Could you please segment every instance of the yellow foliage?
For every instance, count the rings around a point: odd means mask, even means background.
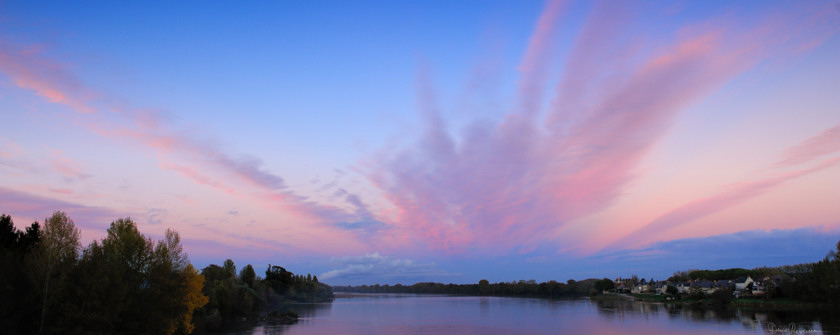
[[[209,298],[201,292],[204,282],[204,277],[189,263],[182,272],[184,287],[183,302],[186,309],[184,313],[180,318],[179,323],[185,334],[191,334],[195,327],[192,323],[193,312],[197,309],[205,305],[209,302]]]

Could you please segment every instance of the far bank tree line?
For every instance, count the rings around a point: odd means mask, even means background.
[[[367,293],[398,293],[431,294],[477,295],[523,297],[560,298],[587,296],[596,292],[595,285],[598,279],[589,279],[578,281],[571,279],[563,283],[552,280],[547,282],[538,283],[532,280],[524,280],[509,282],[491,283],[485,279],[481,279],[478,284],[447,284],[427,282],[405,285],[398,284],[394,285],[386,285],[332,286],[336,292]]]
[[[762,267],[751,269],[738,268],[715,270],[699,270],[679,271],[667,280],[669,294],[677,295],[675,285],[680,282],[686,282],[696,280],[724,280],[748,276],[759,279],[768,278],[769,285],[765,289],[766,293],[759,298],[770,300],[784,299],[805,302],[840,304],[840,241],[835,250],[830,251],[825,258],[817,262],[775,267]],[[534,281],[503,282],[492,284],[483,279],[477,284],[447,284],[426,282],[409,285],[398,284],[392,285],[332,286],[336,292],[368,293],[393,293],[483,295],[553,298],[576,297],[599,294],[604,291],[610,291],[616,287],[616,283],[607,277],[602,279],[568,280],[565,284],[554,281],[538,283]],[[711,297],[726,302],[732,300],[732,291],[721,290]],[[630,282],[634,285],[640,281],[634,274]]]
[[[237,318],[263,316],[289,302],[330,300],[333,296],[330,287],[317,281],[316,277],[296,275],[279,266],[269,266],[263,279],[258,276],[251,265],[244,266],[238,274],[232,260],[225,261],[222,266],[210,265],[199,271],[193,267],[182,247],[179,234],[173,230],[167,230],[163,239],[155,241],[139,232],[136,223],[127,218],[111,222],[105,238],[81,248],[80,231],[64,212],[56,212],[41,223],[35,222],[21,230],[16,229],[10,215],[0,215],[0,332],[7,334],[187,334],[215,328]]]

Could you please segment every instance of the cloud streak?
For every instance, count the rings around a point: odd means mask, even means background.
[[[501,253],[514,249],[527,253],[533,245],[557,240],[557,231],[576,220],[599,212],[614,203],[628,184],[638,176],[637,167],[642,158],[665,134],[676,116],[683,110],[728,81],[789,46],[790,37],[797,33],[833,31],[832,22],[823,20],[804,31],[799,25],[819,11],[811,7],[810,15],[771,20],[749,29],[741,29],[735,21],[717,20],[682,28],[671,39],[651,48],[623,35],[631,16],[602,3],[596,6],[576,43],[559,82],[551,108],[544,120],[538,119],[542,96],[540,90],[551,65],[542,54],[550,50],[550,37],[559,19],[560,6],[554,2],[548,4],[537,25],[523,60],[519,107],[494,124],[478,123],[457,136],[450,135],[438,111],[426,69],[421,69],[419,83],[420,110],[424,121],[424,132],[414,145],[382,154],[385,161],[368,176],[396,209],[391,239],[395,244],[457,252],[476,250],[486,253]],[[820,170],[808,169],[737,187],[727,195],[679,210],[672,218],[702,215],[721,207],[735,204],[791,178]]]
[[[810,162],[816,159],[835,153],[840,152],[840,123],[808,139],[797,145],[787,149],[784,153],[782,159],[773,165],[773,167],[789,167]]]
[[[741,181],[733,184],[715,195],[692,201],[668,212],[642,227],[628,234],[610,245],[615,248],[624,247],[646,241],[645,237],[656,233],[660,233],[736,206],[749,200],[758,197],[791,180],[840,165],[840,157],[831,156],[840,150],[840,123],[787,149],[783,152],[781,159],[763,171],[768,175],[752,180]],[[808,168],[800,166],[819,161]],[[797,167],[798,169],[790,171],[784,170]]]
[[[173,125],[160,110],[133,107],[119,98],[106,95],[86,86],[61,63],[45,56],[42,47],[24,47],[0,39],[0,71],[8,76],[18,87],[30,90],[48,102],[65,106],[76,112],[69,118],[84,125],[91,131],[107,138],[125,140],[155,151],[161,169],[173,171],[190,181],[229,194],[250,197],[274,209],[293,215],[302,225],[298,225],[298,230],[306,230],[308,225],[318,226],[320,230],[336,228],[333,223],[359,220],[369,213],[358,210],[364,208],[362,199],[357,195],[348,195],[348,201],[357,208],[357,212],[348,212],[336,207],[322,204],[312,201],[290,189],[282,177],[266,169],[263,162],[257,157],[230,155],[211,140],[200,140],[186,133],[173,130]],[[59,157],[51,161],[52,168],[67,179],[82,179],[89,176],[80,172],[69,159]]]

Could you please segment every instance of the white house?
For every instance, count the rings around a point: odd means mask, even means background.
[[[689,282],[681,282],[677,284],[678,293],[683,294],[688,294],[690,293],[690,289],[691,283]]]
[[[749,276],[745,277],[740,277],[736,279],[735,280],[735,289],[739,291],[741,291],[746,290],[748,285],[752,283],[753,283],[753,279]]]

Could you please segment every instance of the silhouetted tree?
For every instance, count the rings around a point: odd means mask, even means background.
[[[240,273],[240,280],[250,287],[250,288],[254,288],[256,278],[256,274],[251,264],[249,264],[244,267]]]
[[[38,246],[34,255],[34,259],[30,266],[34,273],[36,284],[39,288],[41,311],[40,309],[39,333],[43,333],[49,309],[60,301],[67,285],[67,277],[76,264],[80,243],[80,231],[75,226],[73,221],[63,212],[58,211],[44,221],[44,232],[42,242]]]
[[[36,332],[40,314],[38,293],[39,289],[27,264],[33,257],[34,250],[40,243],[42,232],[37,221],[22,231],[15,229],[12,217],[4,214],[0,216],[0,329],[6,334],[28,334]]]
[[[597,291],[599,293],[603,291],[607,291],[613,289],[615,286],[613,281],[608,278],[603,278],[595,283],[595,288]]]

